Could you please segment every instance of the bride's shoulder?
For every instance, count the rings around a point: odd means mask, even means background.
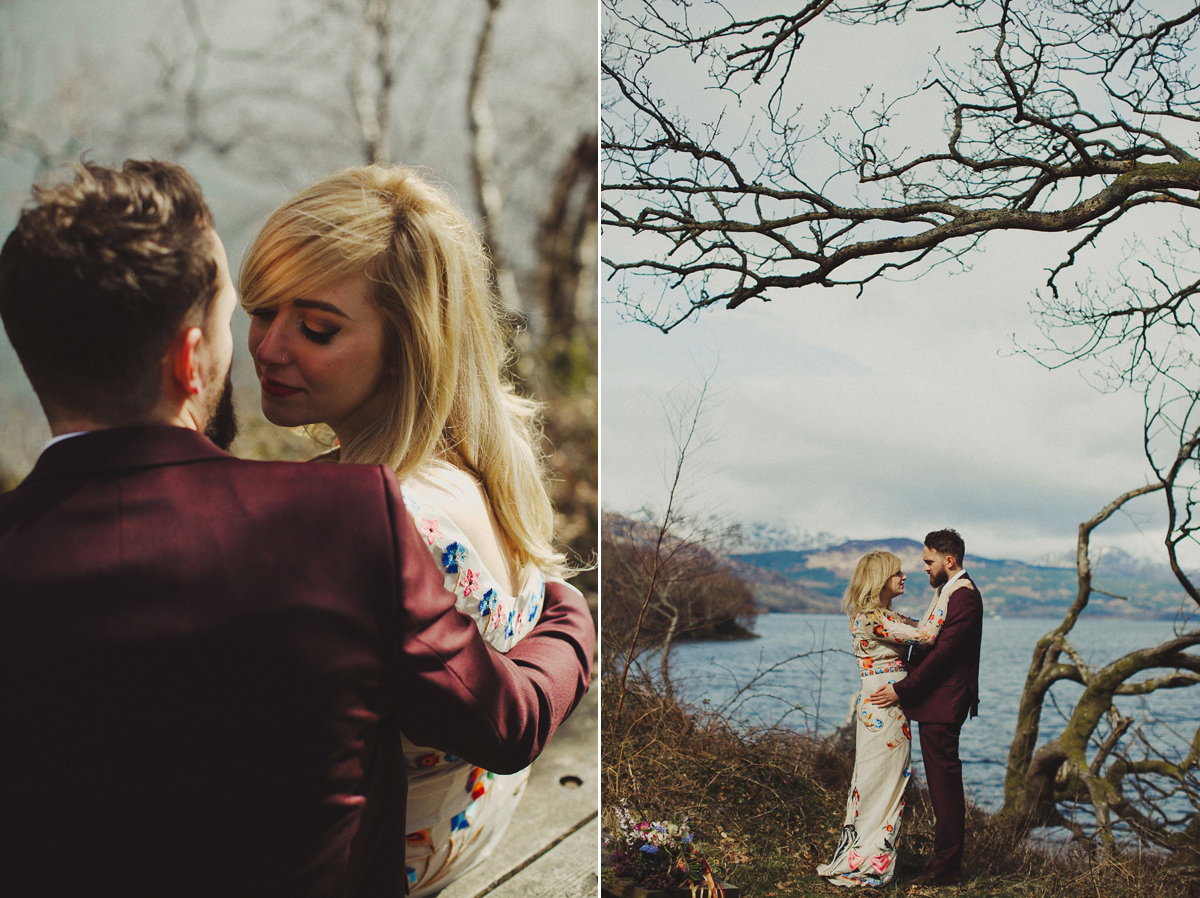
[[[489,510],[487,498],[479,481],[466,471],[444,463],[435,463],[426,466],[405,479],[401,489],[419,495],[434,505],[466,532],[473,521],[488,522]]]
[[[484,489],[478,480],[469,472],[445,463],[437,462],[426,466],[403,480],[402,490],[435,508],[443,516],[447,518],[473,548],[486,565],[511,593],[515,584],[509,554],[504,548],[504,541]]]

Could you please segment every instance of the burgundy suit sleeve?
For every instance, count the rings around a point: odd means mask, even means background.
[[[542,615],[537,625],[505,656],[486,644],[473,621],[455,609],[455,595],[444,588],[443,575],[404,508],[395,478],[385,476],[396,542],[399,588],[396,605],[399,629],[399,724],[412,741],[453,753],[496,773],[516,772],[529,764],[543,749],[554,731],[577,705],[589,685],[595,642],[595,626],[581,594],[564,583],[548,583]]]
[[[945,622],[933,645],[919,656],[919,660],[903,679],[892,685],[903,707],[918,704],[943,683],[960,663],[973,629],[973,620],[982,615],[982,602],[979,592],[973,588],[960,588],[950,595]]]

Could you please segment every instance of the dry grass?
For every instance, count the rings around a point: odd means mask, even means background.
[[[677,704],[640,681],[627,690],[620,721],[613,718],[616,683],[605,683],[602,746],[604,827],[614,826],[613,808],[620,800],[646,819],[688,819],[717,876],[740,886],[744,895],[765,898],[846,894],[814,874],[816,865],[828,859],[838,839],[853,758],[824,740],[783,730],[739,731],[723,718]],[[1160,856],[1134,855],[1101,860],[1080,846],[1053,850],[1032,844],[1013,826],[973,806],[968,812],[967,883],[956,887],[920,887],[901,880],[886,889],[901,896],[961,895],[1016,898],[1200,898],[1198,872],[1182,871]],[[925,790],[915,770],[901,835],[901,860],[928,855],[932,844],[933,818]]]

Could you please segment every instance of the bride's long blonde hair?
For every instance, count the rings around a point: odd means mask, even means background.
[[[881,594],[882,588],[891,577],[902,570],[902,560],[891,552],[883,550],[871,550],[859,560],[841,604],[842,610],[851,616],[862,613],[882,609]]]
[[[373,283],[372,298],[384,317],[384,368],[396,372],[388,413],[340,448],[340,462],[390,465],[402,480],[437,458],[478,477],[521,569],[531,563],[550,575],[564,572],[564,556],[552,547],[553,509],[544,484],[537,404],[516,394],[502,374],[508,361],[501,309],[491,285],[486,252],[475,229],[448,196],[409,168],[372,165],[340,170],[297,194],[271,215],[245,256],[240,279],[241,300],[248,311],[274,307],[289,298],[322,290],[362,273]]]

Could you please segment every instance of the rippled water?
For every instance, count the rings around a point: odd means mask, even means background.
[[[782,725],[795,730],[827,734],[845,721],[859,680],[844,615],[767,614],[760,617],[754,629],[762,638],[747,641],[690,643],[677,646],[671,657],[676,689],[689,701],[728,709],[745,725]],[[961,748],[966,786],[975,803],[993,811],[1002,804],[1004,771],[1022,690],[1035,642],[1060,622],[1047,619],[987,619],[984,626],[980,679],[980,715],[964,724]],[[1173,636],[1171,621],[1136,621],[1096,618],[1080,622],[1072,633],[1072,642],[1090,665],[1106,663],[1133,649],[1156,644]],[[1153,717],[1155,739],[1180,752],[1200,719],[1200,687],[1158,692],[1145,701],[1132,697],[1121,699],[1121,712]],[[1043,714],[1043,740],[1061,728],[1061,717],[1054,704],[1068,713],[1083,687],[1063,682],[1054,688]],[[914,766],[919,762],[920,748],[914,738]]]

